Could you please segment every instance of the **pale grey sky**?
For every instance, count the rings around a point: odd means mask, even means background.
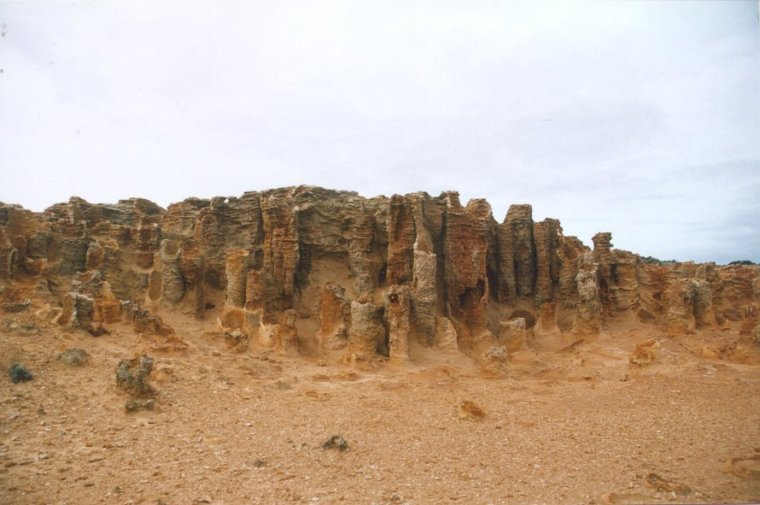
[[[76,195],[97,203],[140,195],[165,205],[188,197],[237,196],[243,192],[304,183],[357,191],[366,196],[423,191],[459,190],[465,200],[486,197],[500,222],[510,203],[533,203],[534,218],[559,217],[567,235],[576,235],[588,244],[596,231],[612,231],[614,246],[666,259],[728,262],[739,258],[760,261],[760,29],[757,2],[459,2],[406,0],[402,1],[106,2],[0,2],[0,200],[38,210]]]

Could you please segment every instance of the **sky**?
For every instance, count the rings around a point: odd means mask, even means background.
[[[0,2],[0,200],[38,211],[76,195],[92,202],[112,203],[128,197],[146,197],[164,206],[188,197],[239,196],[244,192],[304,184],[356,191],[365,196],[458,190],[463,203],[472,198],[487,198],[499,223],[512,203],[531,203],[535,219],[560,218],[565,235],[576,235],[587,244],[597,231],[611,231],[615,247],[662,259],[727,262],[744,259],[760,262],[760,26],[757,1],[641,2],[384,1],[120,2]]]

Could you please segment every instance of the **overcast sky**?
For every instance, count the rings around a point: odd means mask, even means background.
[[[588,244],[596,231],[612,231],[614,246],[665,259],[727,262],[741,258],[760,262],[760,30],[757,2],[458,2],[405,0],[369,2],[42,2],[0,3],[0,200],[38,211],[76,195],[93,202],[113,202],[136,195],[165,205],[188,197],[239,196],[245,191],[304,184],[357,191],[366,196],[423,191],[459,190],[463,199],[487,197],[499,222],[511,203],[533,203],[534,218],[559,217],[566,235],[576,235]]]

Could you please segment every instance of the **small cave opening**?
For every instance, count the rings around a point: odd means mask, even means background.
[[[499,301],[498,285],[498,275],[496,271],[488,264],[486,271],[486,277],[488,282],[490,298],[495,301]]]
[[[249,257],[250,267],[254,269],[261,269],[263,266],[263,251],[260,247],[256,247],[249,252]]]
[[[478,306],[485,292],[485,283],[483,279],[479,279],[475,287],[467,287],[459,296],[459,305],[462,310],[472,309]]]
[[[224,290],[226,287],[226,278],[224,275],[224,273],[212,268],[208,268],[205,272],[204,278],[205,284],[217,290]]]
[[[163,289],[163,280],[161,274],[158,270],[153,270],[150,275],[149,279],[148,288],[148,295],[150,299],[154,301],[160,299]]]
[[[386,262],[383,262],[378,272],[378,286],[384,286],[386,282],[387,278],[387,266],[388,266]]]
[[[385,309],[381,306],[378,312],[379,320],[381,324],[382,331],[378,331],[376,338],[376,347],[375,352],[379,355],[386,357],[390,356],[390,344],[389,340],[390,336],[390,331],[388,322],[385,316]]]
[[[164,253],[168,255],[173,256],[177,255],[179,251],[179,242],[172,240],[166,240],[163,245]]]
[[[17,263],[18,253],[16,249],[11,249],[7,257],[6,275],[11,278],[15,276]]]
[[[508,320],[513,320],[519,318],[523,318],[525,321],[525,326],[527,330],[535,326],[537,321],[536,316],[531,312],[523,309],[519,309],[513,311],[508,318]]]

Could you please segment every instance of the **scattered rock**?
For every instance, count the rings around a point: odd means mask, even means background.
[[[32,322],[19,322],[15,320],[11,319],[7,319],[2,321],[2,328],[7,331],[20,335],[28,336],[35,335],[40,335],[40,331],[36,324]]]
[[[500,322],[500,329],[498,337],[500,342],[502,342],[510,352],[514,352],[522,348],[527,343],[527,336],[526,329],[528,323],[524,317],[514,317],[516,318]],[[527,312],[525,311],[515,311],[518,312]]]
[[[68,349],[58,355],[58,359],[63,362],[69,365],[74,366],[80,366],[84,365],[88,361],[89,357],[88,353],[82,349],[74,348],[72,349]]]
[[[457,408],[457,415],[458,419],[463,420],[483,420],[486,416],[485,411],[479,406],[475,402],[468,400],[463,400]]]
[[[346,440],[339,434],[337,434],[332,436],[324,442],[323,441],[322,448],[325,449],[336,449],[341,452],[343,452],[349,449],[349,446]]]
[[[137,398],[151,397],[155,394],[155,390],[149,383],[150,374],[153,367],[153,359],[146,355],[128,360],[122,360],[118,365],[116,371],[116,379],[118,387],[128,392]]]
[[[255,468],[262,468],[266,466],[268,464],[267,463],[264,459],[258,458],[257,458],[252,463]]]
[[[133,412],[143,410],[147,410],[151,411],[155,409],[155,403],[156,403],[154,399],[132,398],[126,402],[125,407],[126,412]]]
[[[759,346],[760,346],[760,324],[756,326],[752,329],[751,336],[751,341],[754,345]]]
[[[519,319],[523,319],[523,323],[516,323],[518,324],[517,328],[528,329],[535,327],[537,321],[535,315],[529,311],[525,310],[515,310],[509,315],[508,321],[516,321]]]
[[[686,485],[673,482],[662,477],[655,473],[649,473],[645,478],[646,485],[658,491],[671,492],[675,493],[678,495],[687,495],[691,493],[691,488]]]
[[[760,480],[760,453],[750,457],[738,458],[732,458],[730,466],[731,472],[740,477],[755,480]]]
[[[703,358],[716,360],[719,359],[719,354],[716,350],[711,347],[707,345],[704,345],[701,350],[701,355]]]
[[[314,399],[321,401],[325,401],[330,398],[330,394],[326,392],[322,392],[313,390],[308,390],[303,393],[306,397]]]
[[[458,350],[457,340],[458,342],[457,332],[455,327],[449,318],[445,317],[436,317],[435,334],[435,346],[439,349],[449,351],[454,351]]]
[[[15,384],[22,382],[27,382],[33,380],[33,374],[27,369],[22,365],[18,364],[14,364],[10,367],[10,371],[9,373],[11,381]]]
[[[2,307],[5,312],[12,313],[18,313],[26,311],[31,305],[31,300],[27,298],[27,299],[17,303],[8,303],[3,305]]]
[[[650,497],[642,493],[627,493],[613,492],[604,494],[601,498],[601,502],[605,505],[618,505],[646,503]]]
[[[136,312],[133,320],[135,332],[151,335],[157,335],[167,337],[175,333],[173,328],[167,324],[158,316],[144,310],[140,310]]]
[[[508,352],[506,346],[494,346],[481,355],[481,359],[480,361],[481,367],[486,374],[499,376],[506,374],[507,366]]]
[[[110,334],[110,331],[104,327],[102,323],[98,322],[93,322],[87,326],[87,330],[92,336],[97,337],[102,335],[106,335]]]
[[[288,390],[293,388],[292,384],[288,382],[281,380],[277,380],[274,385],[276,389],[281,390]]]
[[[659,351],[661,347],[660,343],[655,338],[650,338],[638,344],[629,358],[629,362],[634,365],[640,366],[644,366],[655,363],[659,360]]]
[[[231,349],[237,352],[243,352],[248,349],[249,345],[249,339],[247,335],[243,333],[240,329],[236,329],[225,332],[224,337],[226,345]]]

